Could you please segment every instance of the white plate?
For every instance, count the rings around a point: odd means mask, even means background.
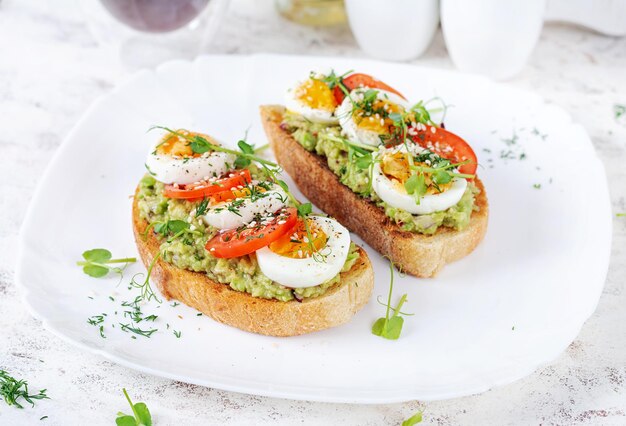
[[[90,107],[56,154],[35,195],[21,233],[17,278],[28,306],[49,330],[73,343],[123,365],[152,374],[227,390],[287,398],[340,402],[381,403],[414,399],[433,400],[472,394],[522,378],[557,357],[575,337],[596,306],[607,272],[611,233],[610,207],[604,170],[584,129],[559,108],[545,103],[540,97],[474,76],[419,67],[360,60],[263,55],[245,57],[208,55],[193,62],[171,62],[153,71],[142,71]],[[160,315],[155,325],[162,330],[151,338],[132,338],[110,324],[123,321],[119,301],[131,299],[125,284],[132,273],[143,270],[138,264],[129,268],[121,285],[115,278],[97,280],[85,276],[75,264],[84,250],[95,247],[109,247],[117,257],[136,254],[130,226],[130,196],[143,172],[144,158],[156,134],[145,134],[151,124],[188,127],[209,133],[232,144],[250,127],[249,142],[266,143],[256,108],[262,103],[282,103],[283,89],[312,70],[332,66],[339,70],[355,69],[378,76],[415,100],[439,95],[452,105],[445,124],[472,143],[484,167],[478,171],[486,186],[491,207],[489,229],[484,241],[471,256],[446,267],[437,279],[423,280],[407,277],[398,279],[394,299],[407,292],[409,301],[403,309],[416,315],[407,318],[400,341],[387,341],[370,334],[370,326],[385,310],[374,299],[387,294],[389,276],[386,262],[368,247],[377,274],[373,300],[346,326],[300,337],[274,338],[246,333],[195,315],[191,308],[152,304],[143,309]],[[85,319],[102,312],[108,313],[104,339]],[[524,151],[526,159],[508,160],[499,158],[510,150],[518,157]],[[511,147],[501,140],[515,132],[519,138]],[[171,330],[183,331],[180,339],[175,338]]]

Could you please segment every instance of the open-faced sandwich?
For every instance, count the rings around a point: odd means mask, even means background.
[[[278,168],[275,164],[258,156],[252,145],[239,141],[239,150],[225,148],[209,136],[184,130],[163,129],[166,133],[149,154],[146,163],[148,171],[137,187],[133,205],[133,226],[138,249],[151,277],[165,298],[178,300],[221,322],[247,331],[276,336],[292,336],[328,328],[347,322],[368,301],[373,285],[373,271],[366,253],[352,242],[348,230],[332,218],[311,213],[311,203],[302,204],[291,194],[286,184],[277,177]]]
[[[476,176],[477,158],[469,144],[434,121],[423,102],[412,105],[395,89],[367,75],[355,73],[339,76],[332,72],[326,74],[313,73],[286,93],[286,106],[261,106],[262,122],[278,162],[313,203],[359,235],[374,248],[391,259],[402,271],[421,277],[433,277],[445,264],[466,256],[477,246],[486,232],[488,217],[488,201],[482,182]]]

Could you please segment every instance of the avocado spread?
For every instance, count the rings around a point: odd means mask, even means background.
[[[307,150],[315,153],[326,158],[328,166],[339,178],[340,182],[362,197],[371,199],[378,206],[384,210],[385,214],[400,226],[403,230],[425,234],[434,234],[440,226],[448,227],[461,230],[468,226],[472,212],[479,209],[475,204],[475,198],[480,191],[473,182],[468,182],[467,189],[458,203],[446,210],[422,215],[414,215],[404,210],[393,207],[379,198],[376,193],[370,190],[368,170],[359,168],[355,163],[349,161],[347,146],[336,140],[341,134],[341,129],[339,125],[333,125],[314,123],[297,114],[287,111],[284,116],[282,126],[286,130]]]
[[[163,194],[164,185],[147,174],[140,182],[137,195],[140,217],[152,225],[173,220],[184,220],[190,224],[188,232],[168,242],[164,237],[160,246],[162,259],[179,268],[206,273],[211,280],[228,285],[234,290],[248,293],[254,297],[284,301],[295,299],[301,300],[322,295],[340,280],[339,273],[333,278],[317,286],[291,289],[272,281],[261,272],[254,253],[246,256],[230,259],[216,258],[210,255],[205,248],[206,242],[218,232],[205,224],[201,217],[195,217],[196,208],[200,202],[166,198]],[[360,255],[352,242],[351,247],[342,272],[350,270]]]

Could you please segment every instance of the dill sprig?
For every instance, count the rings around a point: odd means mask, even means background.
[[[49,399],[46,393],[46,389],[41,390],[36,394],[29,394],[27,381],[23,380],[18,380],[8,374],[8,372],[4,370],[0,370],[0,394],[9,406],[15,406],[20,409],[24,408],[18,400],[22,399],[29,403],[34,407],[35,403],[33,400]]]

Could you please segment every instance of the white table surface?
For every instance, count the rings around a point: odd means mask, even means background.
[[[120,388],[127,387],[136,401],[147,401],[157,425],[222,425],[317,424],[369,425],[398,424],[417,410],[424,410],[424,424],[452,425],[463,424],[583,424],[626,425],[626,218],[614,218],[613,251],[607,282],[597,309],[577,338],[558,360],[518,382],[475,396],[440,402],[361,406],[293,401],[230,393],[140,374],[70,346],[43,329],[40,322],[32,318],[21,303],[14,284],[14,269],[19,228],[33,192],[52,154],[84,111],[97,97],[107,93],[130,72],[119,65],[111,52],[98,44],[90,33],[79,7],[72,1],[0,0],[0,367],[29,382],[32,389],[47,388],[51,399],[20,411],[0,403],[0,424],[112,425],[118,410],[128,410]],[[540,42],[523,73],[509,83],[515,86],[536,91],[550,101],[562,106],[586,127],[606,167],[614,211],[626,212],[626,117],[616,121],[613,112],[614,103],[626,104],[626,38],[611,38],[570,26],[551,24],[544,28]],[[317,30],[296,26],[275,16],[271,0],[233,0],[210,51],[224,53],[280,52],[363,57],[348,29]],[[431,67],[452,68],[440,33],[426,54],[414,63]],[[594,208],[585,204],[585,194],[580,195],[580,208]],[[576,164],[579,169],[584,180],[584,164]]]

